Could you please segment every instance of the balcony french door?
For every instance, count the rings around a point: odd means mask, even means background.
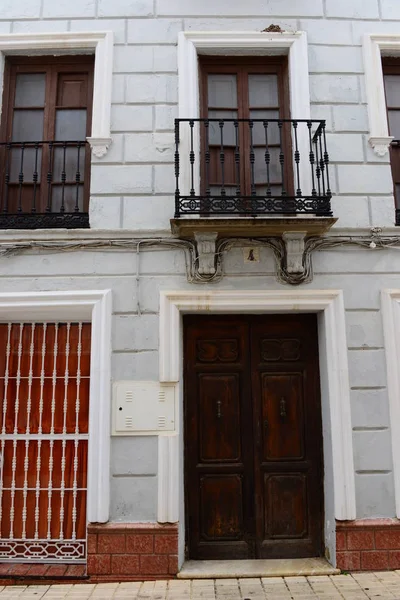
[[[0,145],[0,228],[89,227],[88,215],[90,166],[90,154],[86,141],[91,132],[92,97],[93,91],[93,56],[37,57],[31,58],[9,57],[6,62]]]
[[[203,154],[209,153],[209,166],[207,170],[205,161],[202,175],[203,193],[209,189],[211,195],[267,196],[293,195],[293,174],[291,157],[291,129],[283,119],[290,119],[289,108],[287,64],[287,57],[240,57],[219,59],[214,57],[202,60],[202,117],[210,120],[207,134],[203,136]],[[267,172],[265,165],[265,152],[267,145],[269,153],[269,167]],[[264,127],[264,122],[268,123],[268,128]]]
[[[0,439],[1,466],[0,475],[0,561],[83,562],[86,557],[86,519],[88,428],[91,325],[86,323],[20,323],[0,324],[0,390],[1,394]]]

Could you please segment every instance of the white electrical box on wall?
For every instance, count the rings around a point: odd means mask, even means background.
[[[121,435],[156,434],[166,431],[173,431],[175,427],[175,385],[162,384],[152,381],[123,381],[113,383],[113,412],[112,435]]]

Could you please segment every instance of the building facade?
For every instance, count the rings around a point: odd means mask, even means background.
[[[325,557],[332,566],[347,570],[400,568],[400,379],[398,365],[400,353],[400,178],[400,5],[394,0],[251,0],[247,2],[172,0],[3,0],[0,10],[0,37],[2,96],[0,155],[0,356],[1,400],[0,563],[8,563],[79,565],[97,579],[176,576],[186,559],[210,559]]]

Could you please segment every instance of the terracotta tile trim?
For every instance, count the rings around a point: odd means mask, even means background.
[[[178,524],[142,523],[109,523],[105,524],[91,523],[88,527],[88,548],[87,573],[91,581],[112,581],[154,579],[161,579],[170,578],[176,575],[178,568]]]
[[[374,571],[400,569],[400,519],[394,519],[384,518],[380,519],[365,519],[353,521],[336,521],[336,552],[337,567],[346,571]]]

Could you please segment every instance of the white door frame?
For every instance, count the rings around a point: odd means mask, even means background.
[[[344,304],[342,290],[317,290],[247,291],[213,290],[208,289],[203,291],[160,291],[160,382],[182,382],[183,366],[182,344],[183,340],[182,314],[191,313],[249,314],[278,313],[318,313],[318,329],[325,472],[325,544],[329,552],[331,562],[335,563],[336,541],[335,520],[355,520],[356,512],[352,433]],[[179,546],[179,561],[181,565],[184,558],[183,450],[183,410],[183,393],[181,385],[176,409],[177,434],[159,437],[159,477],[158,520],[162,522],[180,522]]]
[[[400,289],[386,289],[381,291],[381,302],[384,333],[387,375],[387,381],[390,415],[390,425],[392,444],[392,452],[395,495],[396,516],[400,519]]]
[[[90,291],[41,292],[29,293],[0,293],[0,322],[46,322],[79,320],[91,322],[91,352],[89,410],[88,475],[87,506],[87,522],[107,522],[109,518],[110,490],[110,410],[111,388],[111,316],[112,312],[111,289]]]

